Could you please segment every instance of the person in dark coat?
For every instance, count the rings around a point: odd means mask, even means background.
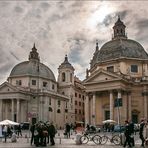
[[[17,128],[18,137],[20,134],[22,138],[22,133],[20,123]]]
[[[55,137],[56,132],[55,125],[54,127],[53,122],[51,122],[48,128],[48,130],[50,138],[50,144],[51,146],[55,145],[54,137]]]
[[[134,123],[131,121],[129,124],[130,131],[131,135],[131,142],[132,146],[135,146],[134,133]]]
[[[30,126],[32,127],[30,129],[31,133],[31,146],[33,142],[34,140],[34,135],[35,137],[34,133],[35,129],[35,124],[34,124]]]
[[[123,147],[126,147],[127,142],[130,148],[131,146],[131,135],[129,123],[126,119],[125,124],[125,134],[124,132],[125,135],[125,139],[126,137]]]
[[[66,123],[66,130],[67,138],[70,138],[70,131],[71,127],[70,127],[69,123]]]
[[[145,124],[144,119],[141,119],[139,132],[139,136],[142,142],[141,146],[145,147],[144,146],[144,144],[145,140],[143,134]]]

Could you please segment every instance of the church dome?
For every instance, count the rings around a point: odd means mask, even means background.
[[[25,76],[37,76],[43,78],[49,79],[55,81],[56,81],[55,77],[52,71],[47,66],[42,63],[40,63],[39,57],[37,51],[35,47],[35,44],[34,47],[33,47],[31,52],[30,53],[29,57],[29,61],[25,61],[16,65],[12,70],[9,77]]]
[[[97,63],[103,62],[116,59],[126,58],[130,59],[132,58],[143,59],[148,59],[148,55],[147,53],[142,46],[142,45],[135,41],[127,38],[125,34],[125,26],[122,21],[122,24],[119,18],[117,22],[116,21],[114,28],[113,26],[114,32],[114,36],[112,40],[104,44],[99,50],[97,46],[96,45],[96,50],[94,54],[93,58],[91,62],[91,67],[95,65]]]

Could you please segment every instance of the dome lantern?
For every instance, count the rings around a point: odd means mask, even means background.
[[[39,55],[35,46],[35,42],[34,45],[31,52],[30,52],[29,56],[29,60],[35,60],[40,61],[39,56]]]
[[[125,30],[126,26],[124,24],[120,19],[120,16],[118,16],[118,20],[117,21],[113,27],[114,32],[113,39],[114,41],[114,39],[123,38],[127,38],[126,33],[125,35]]]

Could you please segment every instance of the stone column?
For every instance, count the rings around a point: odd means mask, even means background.
[[[117,113],[118,119],[118,123],[119,125],[121,120],[119,119],[121,118],[120,115],[121,117],[120,111],[120,107],[118,105],[117,110],[118,108]],[[122,98],[121,95],[121,90],[118,90],[118,95],[117,99]]]
[[[3,103],[2,105],[3,101],[4,100],[0,99],[0,118],[1,122],[3,119],[2,114],[3,116]]]
[[[110,119],[113,120],[113,93],[114,92],[110,91]]]
[[[147,97],[148,99],[147,95],[144,95],[144,116],[146,120],[148,118],[147,111],[147,102],[148,104]]]
[[[92,106],[92,122],[94,126],[96,123],[96,95],[97,94],[93,93]]]
[[[11,102],[11,118],[13,122],[14,120],[14,99],[12,99]]]
[[[19,122],[20,109],[20,101],[21,100],[17,99],[17,122]]]
[[[144,98],[143,103],[144,107],[143,105],[144,111],[144,116],[147,120],[148,115],[147,111],[148,111],[147,105],[148,101],[147,98],[148,100],[147,92],[147,88],[148,87],[144,86]]]
[[[87,93],[85,101],[85,124],[89,124],[89,106],[90,108],[89,103],[89,97]]]
[[[132,120],[131,119],[131,111],[132,113],[131,108],[131,104],[132,98],[131,97],[131,93],[129,93],[128,100],[128,119]]]

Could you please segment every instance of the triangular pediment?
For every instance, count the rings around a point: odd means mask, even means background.
[[[84,83],[93,82],[97,82],[110,81],[115,80],[119,80],[122,78],[120,76],[114,73],[109,72],[102,69],[100,70],[98,70],[91,74],[89,78],[84,81]]]
[[[15,92],[19,90],[14,86],[7,82],[5,82],[1,84],[0,87],[0,93],[7,92]]]

